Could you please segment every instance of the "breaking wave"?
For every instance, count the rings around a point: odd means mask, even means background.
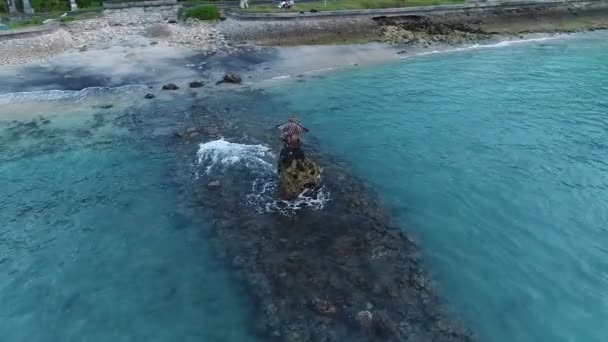
[[[269,147],[262,145],[252,145],[233,143],[227,141],[222,139],[212,141],[200,144],[197,154],[198,162],[198,166],[205,166],[205,174],[208,175],[215,169],[224,169],[235,164],[240,163],[244,164],[247,168],[256,171],[266,171],[272,169],[272,164],[264,159],[275,158]]]
[[[131,94],[144,93],[149,90],[147,86],[141,85],[125,85],[127,86],[115,87],[92,87],[79,90],[53,90],[26,92],[9,93],[0,95],[0,105],[7,104],[29,102],[67,101],[79,102],[87,98],[102,95],[127,95]]]
[[[243,166],[255,176],[248,193],[244,195],[245,202],[251,207],[260,213],[279,213],[290,216],[295,214],[299,210],[304,209],[321,210],[330,199],[330,194],[324,186],[314,191],[305,190],[293,201],[277,199],[276,194],[278,187],[278,178],[274,165],[276,165],[276,157],[266,145],[252,145],[233,143],[222,139],[201,143],[197,152],[195,178],[214,176],[218,177],[233,166]]]

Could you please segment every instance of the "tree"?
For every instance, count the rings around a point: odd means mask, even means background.
[[[25,14],[33,14],[34,12],[34,11],[31,5],[29,0],[22,0],[23,4],[23,10]]]
[[[17,14],[17,8],[15,2],[15,0],[7,0],[9,12],[12,16],[13,15]]]

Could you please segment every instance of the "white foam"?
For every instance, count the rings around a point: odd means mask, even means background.
[[[303,192],[293,201],[277,199],[278,177],[275,169],[276,157],[266,145],[252,145],[233,143],[222,139],[201,143],[197,152],[197,168],[204,168],[204,176],[212,175],[216,178],[233,166],[238,165],[244,166],[251,171],[254,177],[250,190],[245,196],[247,204],[260,213],[279,213],[290,216],[294,215],[296,211],[307,208],[313,210],[321,210],[330,199],[330,193],[323,187],[314,191],[307,190]],[[200,174],[195,171],[195,177],[199,178]]]
[[[303,209],[318,210],[322,210],[327,202],[331,200],[331,194],[324,186],[315,190],[305,190],[298,195],[296,199],[290,201],[286,200],[277,199],[276,195],[278,188],[278,181],[275,173],[271,178],[267,176],[256,178],[252,185],[251,192],[245,196],[248,204],[260,213],[278,213],[288,216],[293,216],[299,210]]]
[[[315,69],[313,70],[303,71],[299,73],[300,75],[313,74],[326,72],[331,71],[335,69],[334,67],[326,67],[328,68]],[[294,76],[290,74],[285,75],[277,76],[271,78],[271,80],[279,80],[288,79]]]
[[[125,85],[127,86],[115,87],[91,87],[76,91],[72,90],[51,90],[43,91],[23,92],[9,93],[0,95],[0,105],[29,102],[69,101],[79,102],[87,98],[106,94],[115,95],[138,93],[148,91],[147,87],[143,85]]]
[[[198,162],[198,166],[205,166],[205,172],[208,176],[214,168],[225,168],[233,165],[237,163],[244,163],[248,168],[266,170],[272,170],[272,165],[263,158],[275,157],[267,146],[261,145],[248,145],[228,142],[222,138],[222,139],[212,141],[200,144],[197,154]]]
[[[435,50],[423,52],[416,53],[408,56],[403,56],[399,58],[404,59],[415,57],[418,56],[423,56],[436,54],[457,52],[480,49],[497,48],[507,47],[512,45],[528,43],[552,40],[565,37],[565,35],[556,35],[554,36],[549,36],[533,38],[514,40],[504,40],[499,42],[487,44],[474,44],[472,45],[449,49]]]

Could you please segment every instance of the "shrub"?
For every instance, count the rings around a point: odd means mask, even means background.
[[[100,7],[102,6],[102,1],[100,0],[76,0],[76,2],[79,8],[83,8]]]
[[[220,12],[218,7],[214,5],[203,5],[182,11],[182,18],[187,19],[192,18],[202,20],[216,20],[220,19]]]
[[[65,11],[69,11],[69,1],[59,0],[30,0],[30,3],[36,12],[47,13],[45,12]],[[22,9],[22,3],[20,7]]]

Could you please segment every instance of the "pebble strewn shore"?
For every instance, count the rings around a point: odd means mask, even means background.
[[[223,37],[217,30],[213,28],[213,24],[199,21],[189,21],[185,23],[178,23],[177,16],[178,6],[168,6],[167,7],[145,8],[135,8],[116,10],[106,10],[103,17],[89,20],[73,22],[67,25],[67,29],[73,37],[74,41],[77,46],[103,45],[126,40],[131,36],[144,36],[156,42],[163,42],[173,46],[185,46],[210,52],[220,49],[227,49],[228,45]]]
[[[164,7],[119,9],[121,10],[106,10],[101,17],[62,24],[62,28],[51,34],[30,38],[0,41],[0,65],[26,63],[38,60],[43,60],[65,51],[76,48],[83,52],[89,49],[104,48],[114,45],[119,45],[135,38],[146,38],[151,46],[156,44],[187,47],[206,53],[221,51],[230,52],[234,50],[228,43],[220,32],[214,28],[212,24],[199,21],[178,22],[177,14],[178,6],[168,6]]]
[[[63,30],[59,30],[52,33],[41,36],[18,39],[12,40],[0,41],[0,65],[7,64],[21,64],[31,62],[60,53],[72,48],[73,42],[71,35],[67,32]]]

